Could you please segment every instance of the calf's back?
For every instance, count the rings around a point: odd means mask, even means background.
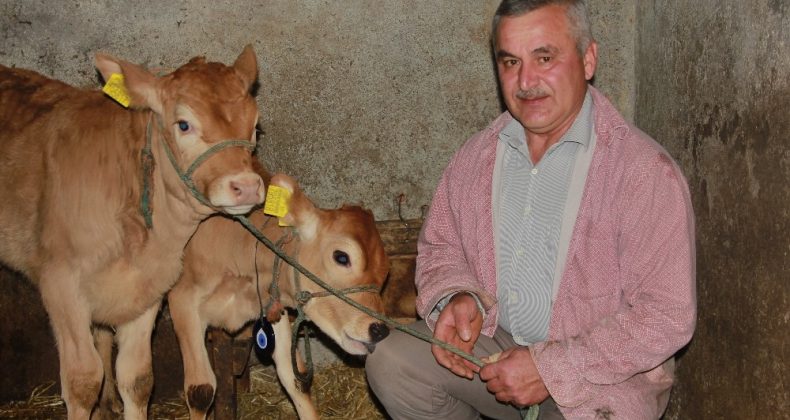
[[[139,157],[134,153],[141,148],[144,137],[140,131],[142,116],[124,109],[98,91],[79,89],[45,77],[31,71],[0,66],[0,189],[3,197],[0,204],[0,257],[6,264],[33,279],[37,277],[38,266],[53,253],[66,257],[92,245],[96,237],[106,237],[109,243],[120,241],[121,231],[106,228],[106,223],[123,216],[139,197],[135,174],[139,171]],[[58,246],[58,252],[46,250]]]

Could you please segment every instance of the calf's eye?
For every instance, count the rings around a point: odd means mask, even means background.
[[[335,250],[333,253],[333,258],[336,263],[343,266],[350,266],[351,261],[349,255],[343,251]]]
[[[183,120],[179,120],[177,123],[178,127],[181,132],[185,132],[189,131],[190,127],[189,123],[188,122]]]

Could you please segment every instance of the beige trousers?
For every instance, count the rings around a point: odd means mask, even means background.
[[[458,376],[436,363],[431,351],[429,343],[397,330],[392,330],[391,334],[377,346],[374,352],[367,357],[366,368],[369,385],[393,420],[407,419],[411,420],[468,419],[478,419],[482,416],[493,419],[512,420],[521,419],[520,411],[514,406],[498,402],[493,395],[486,390],[485,383],[476,376],[472,381]],[[474,354],[479,357],[499,352],[517,345],[506,331],[498,328],[493,338],[480,335],[474,349]],[[554,402],[550,398],[540,405],[540,420],[563,418]],[[411,327],[425,334],[433,335],[424,321],[416,321]]]

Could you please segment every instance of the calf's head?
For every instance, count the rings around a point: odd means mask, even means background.
[[[163,145],[169,148],[177,170],[187,178],[186,184],[199,192],[204,205],[231,214],[242,214],[263,201],[265,194],[263,182],[252,166],[252,151],[256,141],[257,107],[250,90],[257,77],[257,60],[251,47],[247,45],[232,66],[207,61],[202,57],[196,57],[170,74],[158,77],[139,66],[102,54],[96,54],[96,66],[107,81],[114,74],[122,74],[132,108],[152,110],[154,114],[149,122],[163,137]],[[157,165],[171,165],[167,161]]]
[[[298,260],[304,267],[334,288],[345,289],[361,286],[372,286],[369,290],[349,292],[346,296],[369,309],[381,313],[384,308],[379,293],[389,268],[388,259],[371,212],[356,206],[347,206],[332,210],[319,209],[304,195],[291,178],[278,174],[273,177],[271,183],[284,188],[292,192],[288,214],[284,217],[285,222],[295,227],[299,238]],[[385,324],[346,303],[333,295],[311,298],[304,307],[307,316],[325,333],[351,354],[361,355],[373,351],[376,344],[388,335],[389,329]],[[300,276],[300,289],[315,293],[325,292],[322,288],[304,276]]]

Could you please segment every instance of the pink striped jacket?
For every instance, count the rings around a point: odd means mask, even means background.
[[[664,412],[673,380],[674,354],[691,339],[696,321],[694,223],[687,183],[679,168],[660,145],[623,119],[608,100],[592,86],[597,140],[550,320],[548,340],[530,347],[539,371],[549,391],[566,418],[656,419]],[[492,180],[498,132],[513,119],[506,111],[484,130],[472,137],[453,157],[439,182],[419,239],[416,276],[418,313],[426,320],[439,299],[460,290],[475,292],[486,310],[483,333],[491,336],[497,325],[496,275],[492,213]]]

